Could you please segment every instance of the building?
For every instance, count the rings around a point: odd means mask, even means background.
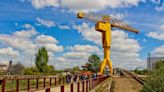
[[[148,57],[147,60],[147,69],[151,70],[155,68],[155,63],[159,61],[164,61],[164,57]]]
[[[8,67],[7,65],[1,64],[0,65],[0,72],[4,72],[7,71]]]

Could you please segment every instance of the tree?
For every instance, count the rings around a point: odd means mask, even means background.
[[[158,68],[164,67],[164,61],[158,61],[160,62],[156,62],[155,65],[155,69],[160,69]]]
[[[48,69],[48,63],[49,57],[47,51],[45,47],[43,47],[39,49],[37,54],[36,55],[35,64],[39,71],[45,73],[46,73],[46,72]]]
[[[39,74],[39,69],[38,71],[37,67],[28,67],[24,69],[24,74],[26,75],[30,75]]]
[[[55,70],[54,66],[50,65],[49,64],[47,72],[51,74],[55,74]]]
[[[154,65],[156,66],[155,70],[154,70],[150,73],[148,78],[147,78],[145,83],[144,84],[142,91],[143,92],[164,92],[164,86],[163,88],[164,82],[164,76],[163,78],[164,74],[164,65],[162,65],[163,63],[163,61],[159,62],[158,62]]]
[[[80,70],[79,66],[74,66],[73,69],[75,71],[79,71]]]
[[[87,64],[87,70],[91,71],[92,72],[99,72],[100,60],[99,56],[95,54],[91,54],[93,55],[89,56]]]

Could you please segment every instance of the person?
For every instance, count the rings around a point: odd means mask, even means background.
[[[77,75],[75,74],[73,79],[75,83],[77,80]]]
[[[69,83],[71,83],[72,76],[71,75],[71,74],[68,75]]]
[[[68,73],[67,75],[66,73],[66,82],[69,83]]]
[[[85,77],[83,73],[81,76],[81,80],[85,80]]]

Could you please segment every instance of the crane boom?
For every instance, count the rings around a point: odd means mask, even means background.
[[[111,26],[117,28],[124,30],[130,31],[131,32],[138,33],[139,31],[131,26],[123,22],[122,21],[115,18],[111,16],[105,15],[90,14],[86,14],[86,13],[79,12],[77,15],[78,18],[82,18],[95,22],[95,23],[99,21],[104,21],[103,18],[106,17],[107,17],[111,20],[107,22],[110,22]]]

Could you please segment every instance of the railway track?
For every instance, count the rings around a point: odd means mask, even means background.
[[[142,89],[144,82],[144,80],[143,79],[139,77],[135,74],[127,70],[121,69],[115,69],[116,71],[114,75],[112,77],[113,80],[111,86],[110,92],[140,92]]]
[[[139,77],[135,74],[127,70],[121,69],[121,71],[120,71],[123,75],[124,76],[129,76],[136,80],[137,81],[142,85],[144,84],[144,80],[143,79]]]

